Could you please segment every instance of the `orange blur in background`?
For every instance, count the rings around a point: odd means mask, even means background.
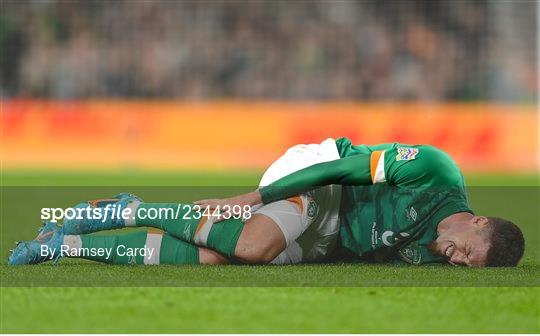
[[[130,168],[159,170],[226,169],[263,169],[292,145],[300,143],[317,143],[328,137],[350,137],[353,142],[370,144],[395,141],[412,144],[432,144],[450,153],[464,171],[501,172],[525,172],[538,171],[538,121],[535,107],[530,105],[523,106],[479,103],[449,103],[445,104],[405,103],[244,102],[240,101],[210,102],[148,101],[56,101],[11,100],[2,102],[1,124],[2,160],[3,169],[22,169],[103,170]]]

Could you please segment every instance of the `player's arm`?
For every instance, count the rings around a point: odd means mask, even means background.
[[[345,185],[368,185],[376,183],[386,183],[390,185],[409,188],[428,187],[440,187],[459,186],[463,185],[461,174],[455,164],[447,154],[431,146],[399,146],[364,154],[359,154],[344,158],[311,166],[286,176],[267,186],[259,189],[260,201],[267,203],[286,198],[308,191],[317,187],[334,184]]]
[[[370,162],[379,157],[368,154],[359,154],[352,156],[313,165],[288,175],[266,186],[252,192],[227,199],[215,199],[198,201],[196,204],[213,208],[220,207],[224,205],[249,205],[254,206],[263,203],[264,204],[294,196],[306,191],[322,186],[334,184],[351,185],[368,185],[373,183]]]
[[[225,204],[255,205],[285,199],[322,186],[334,184],[347,185],[367,185],[384,182],[390,185],[413,188],[420,187],[426,187],[455,186],[462,185],[461,175],[455,163],[444,153],[431,146],[408,146],[374,151],[370,153],[354,155],[336,160],[313,165],[286,176],[269,185],[252,192],[224,200],[205,200],[197,203],[202,205],[217,206]]]
[[[290,197],[313,189],[318,187],[335,184],[344,185],[368,185],[373,183],[372,178],[370,164],[371,158],[371,154],[360,154],[352,156],[313,165],[288,175],[276,181],[269,185],[259,189],[261,200],[265,204]]]

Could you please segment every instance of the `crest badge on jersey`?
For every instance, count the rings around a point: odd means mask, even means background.
[[[310,199],[308,204],[307,211],[307,215],[310,220],[314,219],[317,215],[319,211],[319,208],[317,204],[314,200]]]
[[[418,246],[410,246],[403,248],[398,251],[401,258],[403,260],[408,263],[417,265],[421,263],[422,259],[422,255],[418,248]]]
[[[414,160],[419,152],[419,148],[405,147],[397,147],[397,150],[396,161],[403,161]]]

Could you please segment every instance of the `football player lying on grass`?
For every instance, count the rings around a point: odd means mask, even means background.
[[[422,145],[383,144],[371,146],[351,144],[350,140],[343,138],[336,140],[328,139],[320,144],[294,146],[267,169],[256,191],[227,199],[199,201],[195,204],[161,203],[144,203],[137,196],[122,194],[113,199],[92,201],[79,204],[76,208],[102,209],[109,206],[133,210],[134,217],[123,219],[105,214],[103,218],[65,219],[62,226],[47,221],[34,241],[19,243],[8,259],[12,265],[37,263],[66,256],[83,258],[113,264],[202,264],[255,263],[292,264],[306,262],[326,262],[334,260],[365,260],[373,262],[406,262],[411,264],[442,263],[471,266],[516,266],[524,253],[524,238],[519,228],[511,222],[501,218],[478,216],[469,208],[462,174],[452,159],[438,148]],[[234,205],[253,208],[249,216],[228,216],[226,212],[221,218],[203,215],[203,210],[222,208]],[[134,226],[156,228],[161,230],[136,231],[118,235],[86,235],[93,232]],[[157,213],[181,211],[173,218],[150,219],[139,214]],[[152,253],[125,253],[129,251],[148,251]]]

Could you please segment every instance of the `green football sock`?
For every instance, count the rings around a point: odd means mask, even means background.
[[[193,210],[193,205],[170,203],[141,203],[137,210],[137,217],[135,221],[136,226],[142,226],[158,228],[178,238],[197,245],[211,248],[229,257],[234,256],[236,247],[240,234],[245,226],[241,219],[227,219],[214,224],[211,218]]]
[[[171,264],[175,265],[188,264],[199,264],[199,247],[175,238],[165,233],[148,231],[149,232],[136,232],[118,235],[65,235],[64,240],[68,256],[73,256],[95,261],[113,264],[143,264],[147,265],[158,264]]]

